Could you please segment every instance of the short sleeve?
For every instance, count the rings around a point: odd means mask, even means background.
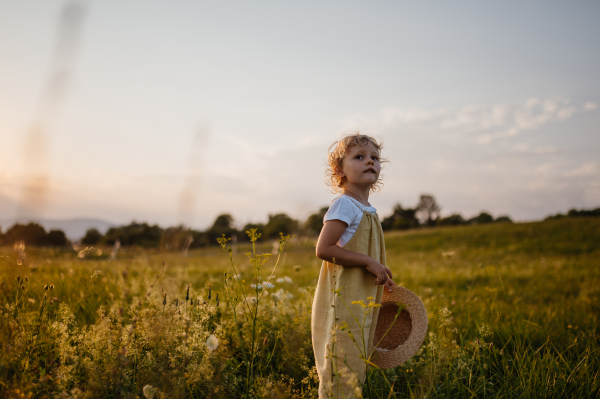
[[[331,220],[340,220],[350,226],[356,218],[358,212],[362,217],[362,212],[344,196],[342,196],[333,200],[327,212],[324,217],[324,222]]]

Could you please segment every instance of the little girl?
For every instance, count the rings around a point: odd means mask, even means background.
[[[331,179],[332,190],[343,194],[333,200],[324,218],[324,226],[317,242],[316,255],[323,261],[313,303],[311,325],[313,346],[319,378],[319,398],[351,398],[360,397],[359,381],[364,382],[366,374],[366,359],[371,355],[379,307],[375,307],[367,315],[363,326],[364,308],[351,302],[357,301],[381,303],[384,285],[389,291],[394,284],[390,269],[385,266],[385,250],[382,229],[374,207],[368,202],[369,194],[380,187],[380,154],[382,147],[374,138],[364,135],[356,134],[345,137],[332,145],[328,156],[329,168],[326,175]],[[355,317],[359,319],[360,324],[356,322]]]

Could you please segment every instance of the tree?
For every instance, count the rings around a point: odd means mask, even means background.
[[[265,234],[265,238],[278,238],[281,231],[284,235],[291,234],[297,232],[299,223],[284,213],[279,213],[281,214],[269,215],[269,220],[264,229]]]
[[[489,213],[485,212],[481,212],[479,215],[468,220],[469,225],[470,224],[486,224],[491,223],[495,220],[494,219]]]
[[[210,245],[216,245],[217,241],[216,240],[224,234],[226,237],[230,237],[233,235],[238,233],[236,229],[233,226],[234,221],[233,217],[229,214],[219,214],[213,224],[206,232],[206,239]]]
[[[466,220],[459,214],[453,214],[449,216],[444,218],[438,218],[437,223],[438,226],[452,226],[461,225],[466,223]]]
[[[329,208],[328,206],[321,208],[318,212],[311,214],[307,219],[303,226],[305,231],[307,235],[311,235],[315,236],[319,235],[323,227],[323,220],[325,215]]]
[[[211,229],[216,232],[223,231],[223,232],[228,231],[232,229],[233,217],[229,214],[222,214],[218,216],[217,216],[216,220],[215,220]]]
[[[498,222],[503,223],[501,222],[508,223],[513,223],[513,222],[509,216],[505,215],[504,216],[500,216],[494,220],[494,222]]]
[[[51,230],[48,234],[46,238],[46,241],[47,245],[58,247],[61,246],[66,246],[68,242],[67,238],[65,234],[62,230]]]
[[[5,239],[7,243],[13,243],[17,241],[24,241],[28,245],[45,245],[46,243],[47,234],[44,228],[40,225],[36,223],[31,223],[24,225],[17,223],[10,228],[9,228],[5,234]]]
[[[107,244],[113,245],[118,238],[122,245],[137,245],[145,247],[158,247],[163,231],[164,230],[157,225],[149,225],[146,223],[138,223],[134,221],[128,225],[110,228],[105,235],[102,241]]]
[[[431,195],[427,194],[421,194],[419,202],[416,208],[417,212],[417,216],[422,225],[433,226],[439,217],[439,214],[441,209],[436,202],[435,198]]]
[[[575,209],[572,209],[568,211],[567,216],[570,217],[600,217],[600,208],[595,208],[597,209],[589,210],[583,210],[583,209],[579,211]]]
[[[383,231],[384,230],[409,229],[410,228],[418,227],[419,223],[416,217],[416,209],[410,208],[402,208],[401,204],[396,204],[391,215],[383,220],[381,223]]]
[[[97,229],[93,228],[89,229],[88,229],[85,235],[81,240],[82,244],[87,245],[96,245],[103,237],[103,236]]]

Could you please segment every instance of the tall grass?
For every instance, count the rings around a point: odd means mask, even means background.
[[[273,243],[257,241],[239,247],[237,253],[217,247],[192,251],[186,256],[123,247],[113,262],[108,259],[110,248],[95,248],[81,255],[73,250],[0,247],[0,391],[3,397],[89,397],[316,398],[317,381],[310,339],[310,309],[320,263],[315,257],[312,239],[283,240],[275,257],[262,256],[273,251]],[[387,371],[369,370],[365,398],[452,398],[598,397],[600,390],[600,344],[598,319],[600,306],[600,220],[584,219],[458,227],[386,234],[387,260],[397,283],[409,288],[423,299],[430,318],[429,334],[419,352],[405,364]]]

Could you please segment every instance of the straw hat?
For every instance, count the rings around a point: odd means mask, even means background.
[[[423,342],[427,332],[428,320],[427,314],[424,304],[416,294],[404,287],[392,286],[392,293],[384,291],[377,321],[374,340],[374,348],[371,362],[383,369],[395,367],[405,362],[415,354]],[[402,310],[394,324],[394,319],[398,312],[398,304],[408,305]]]

